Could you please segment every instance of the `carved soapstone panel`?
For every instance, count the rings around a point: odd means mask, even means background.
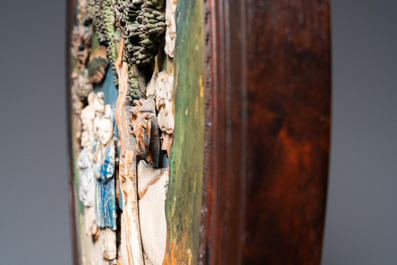
[[[328,165],[330,88],[329,1],[306,1],[163,0],[69,0],[69,70],[68,81],[72,175],[69,182],[72,214],[75,265],[99,265],[262,264],[320,264]]]
[[[78,263],[86,265],[119,264],[131,265],[196,264],[201,200],[201,185],[203,141],[203,36],[202,5],[201,1],[172,0],[79,0],[75,8],[76,22],[71,33],[70,55],[72,60],[70,96],[72,109],[71,120],[74,173],[74,211],[77,234]]]

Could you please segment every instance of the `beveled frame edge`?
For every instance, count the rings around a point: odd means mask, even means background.
[[[229,142],[233,136],[239,137],[239,141],[235,147],[239,149],[245,145],[243,137],[245,127],[244,120],[240,122],[242,126],[238,129],[231,125],[235,118],[232,113],[234,109],[243,110],[245,104],[232,106],[233,102],[230,98],[235,95],[245,98],[246,89],[245,80],[245,36],[244,1],[204,0],[205,65],[205,129],[203,189],[198,264],[227,264],[230,260],[239,265],[242,261],[242,240],[239,236],[243,233],[244,219],[245,178],[241,175],[244,171],[244,161],[245,153],[241,152],[242,160],[241,165],[236,165],[231,169],[232,162],[228,154],[228,150],[231,146]],[[231,47],[234,47],[234,63],[242,63],[241,74],[230,78],[237,69],[230,65],[231,53]],[[228,34],[234,30],[241,34],[241,38],[234,38]],[[230,79],[233,79],[236,89],[230,89]],[[227,174],[235,168],[239,173],[235,174]],[[231,7],[231,1],[238,5]],[[231,194],[240,194],[235,196]]]
[[[66,41],[65,49],[66,63],[66,109],[67,129],[67,133],[68,167],[69,171],[68,178],[68,186],[69,208],[69,215],[70,221],[71,235],[72,261],[74,265],[80,265],[79,249],[79,245],[77,231],[76,215],[75,202],[75,195],[74,188],[75,184],[74,179],[75,178],[74,173],[73,148],[72,146],[73,142],[72,125],[72,112],[71,91],[70,89],[72,84],[71,77],[72,70],[71,53],[71,35],[73,27],[76,22],[76,7],[77,3],[76,0],[67,0],[65,4],[66,4]]]

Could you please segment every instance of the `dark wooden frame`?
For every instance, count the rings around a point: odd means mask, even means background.
[[[71,75],[72,71],[71,52],[70,54],[71,44],[71,35],[73,27],[76,23],[77,19],[76,14],[76,10],[77,0],[66,0],[66,48],[65,52],[66,60],[66,92],[67,120],[67,125],[68,159],[69,175],[68,179],[69,195],[69,205],[70,213],[69,213],[71,229],[72,253],[72,259],[74,265],[79,265],[81,260],[79,256],[79,244],[77,231],[76,216],[75,208],[74,173],[73,155],[72,124],[72,117],[71,115],[72,111],[71,90],[70,90],[72,83]]]
[[[202,214],[198,264],[299,264],[320,265],[328,169],[330,120],[330,41],[329,0],[315,0],[311,1],[295,0],[288,1],[270,0],[204,0],[205,11],[206,79],[205,86],[206,109],[205,154]],[[70,79],[71,68],[70,53],[71,30],[76,21],[76,0],[67,0],[67,29],[66,34],[68,141],[69,145],[69,193],[74,265],[80,263],[74,204],[74,187],[71,120]]]
[[[268,264],[275,265],[300,264],[320,265],[328,170],[330,121],[330,36],[329,1],[315,0],[311,1],[297,0],[286,1],[274,0],[253,1],[245,0],[205,0],[206,81],[205,87],[206,109],[205,155],[203,200],[199,257],[199,264]]]

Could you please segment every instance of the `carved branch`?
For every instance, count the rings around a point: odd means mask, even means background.
[[[120,164],[119,168],[121,185],[121,189],[123,197],[123,213],[125,225],[125,234],[128,256],[128,265],[144,265],[142,252],[140,228],[138,215],[139,211],[138,211],[136,159],[137,153],[136,151],[133,137],[129,134],[129,126],[128,122],[129,112],[129,105],[127,104],[128,78],[128,66],[126,62],[121,63],[122,54],[124,45],[123,39],[120,44],[119,55],[116,64],[116,69],[119,80],[119,92],[115,108],[115,118],[119,131],[121,143]]]

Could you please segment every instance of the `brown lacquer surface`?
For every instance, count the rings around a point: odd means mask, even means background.
[[[225,0],[205,0],[206,58],[206,115],[205,164],[199,264],[261,264],[282,265],[295,264],[320,265],[329,157],[330,111],[330,37],[329,2],[317,0],[312,1],[294,0],[287,1],[273,0],[253,0],[249,1]]]

